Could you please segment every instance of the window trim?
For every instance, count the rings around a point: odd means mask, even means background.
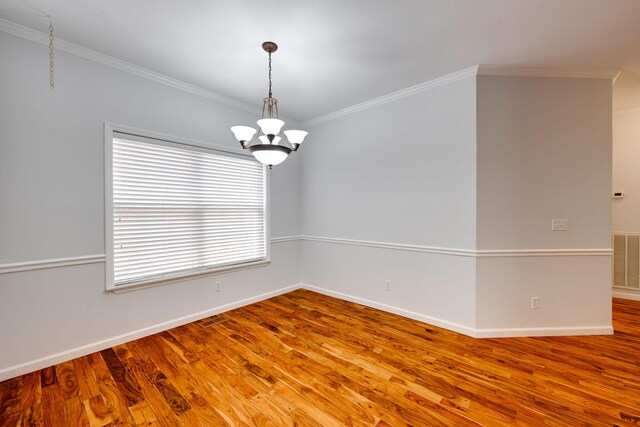
[[[127,292],[133,290],[163,285],[206,276],[268,265],[271,261],[270,199],[270,175],[263,165],[265,180],[265,259],[231,265],[222,266],[194,272],[183,273],[126,284],[118,285],[114,284],[113,211],[113,144],[114,132],[130,135],[134,137],[153,139],[172,144],[184,145],[215,152],[219,154],[226,154],[253,159],[246,151],[178,137],[116,124],[104,122],[104,179],[105,221],[104,228],[106,261],[105,268],[106,290],[115,293]]]

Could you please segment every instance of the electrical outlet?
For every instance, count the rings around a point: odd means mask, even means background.
[[[391,282],[390,280],[386,280],[385,282],[386,286],[386,291],[391,291]]]
[[[539,297],[531,297],[531,309],[539,309]]]
[[[220,292],[222,290],[221,287],[221,283],[220,281],[216,281],[215,283],[216,287],[216,292]]]

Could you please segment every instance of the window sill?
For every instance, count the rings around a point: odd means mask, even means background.
[[[266,266],[270,263],[270,259],[263,260],[240,264],[225,266],[207,270],[159,278],[134,283],[119,285],[107,284],[106,291],[118,294],[143,289],[170,284],[183,281],[212,275]]]

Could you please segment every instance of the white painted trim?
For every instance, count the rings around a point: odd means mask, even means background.
[[[613,87],[616,83],[622,72],[622,69],[620,69],[618,73],[612,78],[612,82],[611,83]]]
[[[478,65],[455,72],[394,92],[333,112],[317,117],[301,123],[301,127],[309,127],[315,125],[391,102],[442,86],[458,81],[471,76],[494,76],[517,77],[541,77],[574,78],[608,79],[613,81],[620,73],[619,69],[599,68],[571,68],[523,67],[485,65]]]
[[[476,338],[531,336],[588,335],[601,334],[613,334],[613,329],[609,326],[550,328],[481,329],[475,329],[462,325],[392,306],[303,283],[301,283],[276,290],[164,322],[64,351],[5,368],[0,370],[0,382],[12,378],[70,360],[176,327],[218,314],[291,292],[301,288],[340,299],[356,303],[416,320]]]
[[[300,236],[292,235],[294,236],[287,236],[277,237],[271,238],[271,242],[272,244],[277,243],[281,243],[301,240]]]
[[[371,108],[391,102],[442,86],[476,75],[477,70],[477,66],[474,66],[455,72],[400,90],[336,111],[323,115],[301,123],[301,127],[308,127]]]
[[[380,310],[416,320],[429,324],[470,336],[474,334],[474,329],[469,327],[408,310],[347,294],[319,287],[304,283],[302,283],[301,288],[318,293],[340,299],[363,305]]]
[[[573,68],[551,67],[524,67],[508,66],[486,65],[479,65],[477,75],[484,76],[530,77],[563,78],[580,78],[603,79],[608,79],[613,80],[620,73],[620,69],[602,68]]]
[[[301,235],[293,235],[270,238],[271,243],[274,244],[297,241],[309,241],[389,249],[450,255],[473,257],[511,257],[516,256],[520,257],[543,256],[612,256],[612,249],[542,249],[530,250],[476,250],[447,248],[360,240]],[[105,262],[106,258],[105,254],[92,255],[29,261],[13,263],[0,264],[0,274],[79,265]],[[616,234],[627,234],[640,235],[640,232],[630,233],[624,232],[612,232]]]
[[[605,326],[565,327],[523,328],[485,329],[478,329],[419,313],[386,304],[323,288],[304,283],[302,283],[300,288],[370,307],[429,324],[466,335],[475,338],[525,337],[542,336],[565,336],[588,335],[608,335],[613,334],[613,328],[609,325]]]
[[[613,286],[612,296],[616,298],[620,298],[624,299],[640,301],[640,290],[631,288],[627,288],[617,287]]]
[[[612,256],[612,249],[607,248],[585,249],[533,249],[519,250],[515,249],[511,250],[484,250],[462,249],[438,247],[395,243],[369,241],[348,239],[301,235],[300,240],[349,245],[372,247],[417,252],[421,252],[481,258],[484,257],[529,257],[552,256]]]
[[[178,136],[124,125],[107,122],[104,123],[105,133],[105,143],[112,144],[111,140],[107,141],[107,138],[113,139],[113,132],[131,135],[131,136],[149,139],[153,139],[174,144],[178,144],[222,152],[244,157],[254,160],[255,158],[245,150],[235,146],[231,147],[219,145],[204,141],[185,138]]]
[[[84,59],[110,67],[140,77],[198,96],[209,99],[240,110],[259,115],[263,112],[260,108],[194,85],[110,56],[68,41],[56,37],[54,43],[56,50],[68,53]],[[0,18],[0,31],[43,45],[49,46],[49,39],[47,34],[2,18]],[[280,117],[285,121],[297,122],[288,118]]]
[[[186,273],[182,273],[170,276],[131,283],[129,284],[115,285],[107,283],[106,290],[118,294],[159,286],[171,284],[203,277],[255,268],[263,267],[271,263],[270,259],[265,259],[252,262],[246,262],[239,264],[233,264],[205,270]]]
[[[474,338],[502,338],[525,337],[548,336],[570,336],[593,335],[610,335],[614,333],[613,326],[594,326],[574,327],[570,326],[566,327],[553,327],[531,328],[511,328],[489,329],[476,329],[474,332]]]
[[[104,173],[103,180],[105,205],[104,206],[104,222],[103,227],[105,246],[105,285],[107,290],[111,289],[109,284],[113,285],[114,281],[114,250],[113,225],[114,221],[113,212],[113,134],[117,129],[115,125],[105,122],[104,125],[104,141],[103,145],[104,153],[104,160],[103,167]]]
[[[367,101],[299,123],[300,127],[308,127],[403,98],[475,75],[542,77],[581,78],[594,78],[615,80],[620,73],[619,69],[597,68],[589,68],[583,69],[563,68],[522,67],[485,65],[477,65],[458,71]],[[54,49],[143,78],[244,111],[256,114],[261,114],[261,108],[240,101],[145,68],[56,37]],[[0,18],[0,31],[46,46],[50,43],[47,34],[2,18]],[[280,117],[286,121],[295,123],[298,121],[285,117]]]
[[[95,255],[79,256],[71,257],[50,259],[0,264],[0,274],[24,272],[35,270],[44,269],[75,266],[86,264],[103,263],[106,261],[106,254],[97,254]],[[283,237],[276,237],[271,239],[272,244],[282,243],[300,240],[299,236],[285,236]]]
[[[474,250],[466,249],[458,249],[438,247],[393,243],[369,241],[349,239],[302,235],[300,240],[308,241],[347,245],[371,247],[416,252],[423,252],[450,255],[473,257],[477,256],[476,255]]]
[[[80,256],[61,258],[40,260],[12,263],[0,264],[0,274],[30,271],[35,270],[55,268],[70,266],[74,266],[86,264],[100,263],[105,262],[105,254],[98,254],[94,255]]]
[[[482,258],[483,257],[535,257],[558,256],[605,256],[610,257],[613,253],[612,249],[606,248],[588,248],[584,249],[531,249],[519,250],[515,249],[511,250],[476,250],[476,257]]]
[[[112,347],[195,321],[254,303],[299,289],[300,285],[296,284],[273,291],[213,308],[203,311],[164,322],[92,343],[9,367],[0,370],[0,381],[38,370],[59,363]]]
[[[389,249],[407,251],[482,258],[483,257],[524,257],[557,256],[612,256],[612,249],[545,249],[523,250],[478,250],[449,248],[382,242],[300,235],[274,237],[269,240],[274,244],[297,241],[307,241]],[[0,264],[0,274],[20,272],[42,269],[54,268],[105,262],[107,257],[104,253],[95,255],[81,256]],[[613,232],[617,234],[640,234],[640,233],[623,233]]]
[[[169,284],[206,276],[264,266],[270,264],[271,256],[270,235],[270,176],[265,165],[262,166],[264,180],[265,222],[265,242],[266,250],[264,259],[236,264],[221,266],[204,270],[183,273],[131,283],[115,285],[113,275],[114,263],[113,240],[113,178],[112,174],[113,164],[113,146],[114,132],[141,138],[151,143],[168,143],[172,146],[181,145],[192,147],[202,148],[206,150],[240,156],[253,159],[251,155],[240,149],[217,146],[206,142],[193,140],[141,129],[104,122],[104,180],[105,202],[105,222],[104,226],[106,262],[105,275],[105,289],[115,294]]]

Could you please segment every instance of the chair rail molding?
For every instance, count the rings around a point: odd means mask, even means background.
[[[0,264],[0,274],[22,272],[35,270],[55,268],[105,262],[106,257],[105,254],[94,254],[96,255],[76,256],[72,257],[58,258],[20,262]]]
[[[465,249],[438,247],[408,244],[383,242],[338,238],[302,235],[298,239],[305,241],[372,247],[387,249],[391,249],[415,252],[422,252],[479,258],[488,257],[531,257],[554,256],[611,256],[613,251],[609,248],[591,248],[569,249],[507,249],[485,250]]]
[[[95,254],[89,255],[68,257],[26,261],[0,264],[0,274],[15,273],[35,270],[55,268],[75,266],[87,264],[100,263],[106,262],[106,254]],[[299,236],[284,236],[271,238],[271,243],[276,244],[296,241],[300,240]]]

